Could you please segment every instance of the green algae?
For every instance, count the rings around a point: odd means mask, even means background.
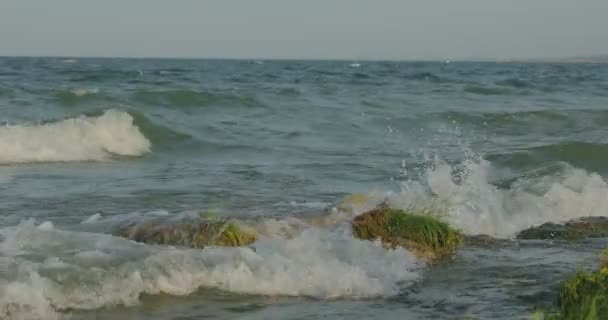
[[[608,254],[608,248],[605,248],[600,255],[601,269],[596,272],[587,272],[579,271],[562,285],[559,297],[558,309],[552,313],[545,316],[544,319],[553,320],[604,320],[608,319],[608,266],[604,257]]]
[[[121,231],[119,235],[135,241],[149,244],[182,246],[194,248],[203,248],[209,246],[244,246],[252,243],[257,240],[257,235],[255,231],[233,220],[223,220],[211,219],[207,220],[184,221],[175,223],[160,221],[155,221],[138,224]]]
[[[579,272],[565,283],[560,292],[559,308],[561,315],[553,319],[576,320],[589,320],[608,319],[608,268],[604,267],[598,272],[593,273]]]
[[[370,240],[380,239],[387,247],[402,246],[413,252],[416,256],[431,260],[440,257],[451,256],[455,249],[463,243],[463,237],[459,230],[451,227],[437,216],[425,209],[417,210],[413,208],[403,209],[394,209],[382,204],[377,208],[357,216],[352,223],[354,236],[359,239]]]

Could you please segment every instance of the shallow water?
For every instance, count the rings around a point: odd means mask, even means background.
[[[520,230],[549,221],[557,222],[579,217],[607,215],[608,134],[608,65],[587,64],[537,64],[394,62],[253,61],[0,58],[0,154],[0,311],[10,319],[204,319],[341,319],[345,318],[410,319],[527,319],[535,308],[552,306],[560,283],[579,268],[594,268],[597,252],[606,245],[606,239],[570,241],[509,241]],[[217,248],[198,250],[136,244],[108,234],[125,223],[163,216],[177,218],[208,213],[264,222],[278,235],[283,224],[330,211],[352,193],[365,193],[368,203],[354,204],[354,215],[386,198],[395,206],[435,206],[445,212],[445,219],[468,234],[485,234],[508,240],[492,247],[464,247],[450,263],[427,267],[404,250],[386,251],[379,244],[359,241],[351,237],[348,222],[353,213],[338,212],[344,218],[334,225],[308,229],[288,241],[276,236],[265,237],[249,248]]]

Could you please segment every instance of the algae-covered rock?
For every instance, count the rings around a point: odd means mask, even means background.
[[[193,221],[170,222],[164,221],[151,221],[134,225],[120,231],[118,235],[139,242],[150,244],[156,244],[182,246],[194,248],[202,248],[208,246],[244,246],[255,242],[257,238],[255,231],[232,220],[195,220]]]
[[[443,257],[450,256],[463,241],[461,233],[428,212],[411,209],[404,210],[391,208],[383,204],[373,210],[364,213],[356,217],[352,223],[354,236],[360,239],[369,240],[379,239],[388,247],[402,246],[414,253],[418,257],[430,260]]]
[[[562,224],[552,223],[546,223],[539,226],[532,227],[522,231],[517,236],[518,239],[530,239],[545,240],[549,239],[574,240],[589,237],[604,237],[608,236],[608,217],[587,217],[570,221]]]
[[[559,304],[561,315],[555,319],[574,320],[589,320],[608,319],[608,268],[604,267],[598,272],[592,273],[580,272],[565,283],[561,290]]]
[[[605,259],[608,254],[608,247],[600,255],[601,266],[599,272],[579,272],[571,278],[565,282],[560,291],[559,302],[559,308],[556,312],[544,318],[554,320],[608,320],[608,261]]]

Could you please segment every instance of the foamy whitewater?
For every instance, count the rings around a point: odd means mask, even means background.
[[[443,212],[445,219],[469,235],[483,234],[501,238],[514,236],[518,232],[530,227],[548,222],[564,222],[581,217],[606,216],[608,207],[608,184],[600,175],[566,165],[558,174],[536,178],[524,178],[516,181],[507,189],[490,184],[489,178],[492,168],[491,163],[485,160],[476,160],[468,159],[463,172],[458,173],[458,184],[453,173],[459,170],[441,161],[436,161],[424,175],[424,181],[403,181],[401,193],[389,193],[385,195],[393,205],[405,208],[414,206],[435,208],[438,212]]]
[[[133,123],[133,119],[127,112],[108,110],[98,117],[79,117],[52,123],[33,125],[8,125],[0,128],[0,163],[6,164],[17,163],[46,162],[97,161],[107,160],[111,155],[138,156],[150,151],[151,144]]]
[[[404,286],[418,277],[417,269],[423,266],[403,249],[387,251],[378,243],[355,240],[344,226],[332,230],[309,229],[289,241],[279,238],[265,238],[257,242],[250,248],[210,248],[203,250],[195,250],[148,246],[106,235],[57,230],[48,222],[36,226],[33,221],[26,221],[17,226],[0,230],[2,256],[0,262],[4,271],[15,276],[14,280],[2,279],[0,294],[0,316],[20,319],[61,318],[57,311],[76,309],[93,309],[117,305],[136,305],[142,293],[155,294],[187,295],[202,287],[211,287],[238,293],[267,295],[306,296],[325,299],[378,297],[394,295]]]
[[[608,216],[608,66],[601,64],[568,64],[467,62],[273,61],[95,59],[67,58],[0,58],[0,320],[69,319],[73,320],[318,319],[529,319],[534,310],[554,308],[562,282],[580,269],[597,269],[597,253],[607,245],[606,237],[571,240],[518,240],[516,236],[522,230],[549,222],[560,223],[579,218]],[[424,264],[404,249],[388,250],[378,243],[358,240],[352,236],[351,219],[383,202],[399,208],[425,208],[468,235],[487,235],[498,240],[479,243],[472,237],[447,261]],[[144,245],[117,236],[129,226],[164,220],[172,223],[203,218],[231,219],[261,235],[257,242],[241,248],[210,247],[198,250],[181,247]]]

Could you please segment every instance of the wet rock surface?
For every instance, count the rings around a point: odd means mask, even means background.
[[[173,222],[158,220],[144,222],[129,226],[118,231],[117,235],[123,237],[139,242],[150,244],[168,245],[181,246],[193,248],[203,248],[209,246],[245,246],[257,241],[257,235],[254,230],[234,220],[223,220],[209,219],[207,220],[197,220]]]
[[[547,240],[551,239],[568,240],[573,240],[590,237],[608,237],[608,217],[585,217],[560,224],[556,223],[545,223],[539,226],[532,227],[522,231],[517,234],[517,239],[528,239]]]

